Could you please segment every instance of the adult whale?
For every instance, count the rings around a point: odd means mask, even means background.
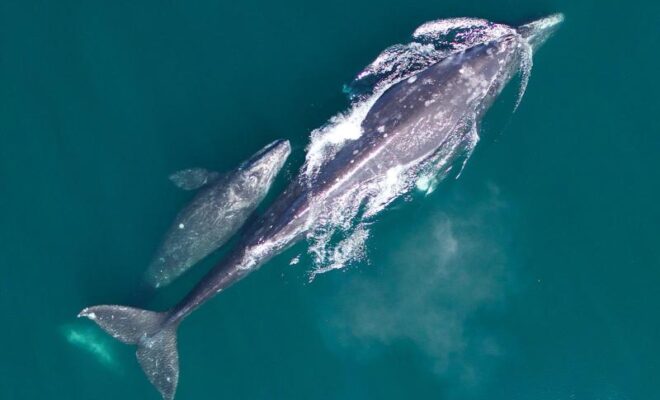
[[[226,174],[221,174],[198,168],[185,170],[173,174],[170,178],[176,185],[185,190],[201,189],[192,201],[179,212],[160,245],[145,275],[146,281],[152,286],[157,288],[168,284],[186,271],[197,262],[221,246],[235,234],[265,197],[279,171],[283,166],[291,150],[288,140],[278,140],[269,144],[243,163],[236,169]]]
[[[517,28],[506,28],[500,36],[451,54],[439,61],[388,87],[371,106],[361,123],[361,135],[356,139],[349,141],[330,159],[320,164],[311,175],[304,168],[299,175],[265,213],[263,217],[251,225],[233,251],[201,280],[182,301],[166,312],[156,312],[116,305],[103,305],[86,308],[78,316],[90,318],[119,341],[137,345],[137,358],[148,377],[165,399],[173,399],[176,390],[179,373],[176,345],[176,330],[182,320],[211,297],[235,283],[299,240],[314,227],[324,210],[331,210],[356,193],[356,188],[364,188],[375,182],[389,184],[390,178],[408,170],[419,171],[419,166],[435,162],[441,153],[443,160],[451,159],[457,148],[449,144],[474,134],[477,123],[507,82],[515,75],[521,65],[561,22],[561,15],[554,15]],[[443,151],[451,147],[450,155]]]

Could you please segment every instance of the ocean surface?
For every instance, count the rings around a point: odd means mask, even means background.
[[[89,321],[75,318],[84,306],[114,302],[163,310],[177,301],[223,254],[219,251],[173,285],[152,296],[143,293],[139,282],[166,228],[192,194],[175,188],[166,177],[176,170],[196,166],[228,171],[274,138],[288,138],[294,152],[270,199],[300,167],[311,132],[349,104],[341,88],[388,45],[408,42],[413,29],[429,20],[461,16],[476,17],[516,25],[556,12],[565,13],[565,23],[535,56],[530,82],[520,108],[511,114],[517,90],[513,82],[483,121],[480,142],[459,179],[447,179],[431,194],[396,202],[373,223],[364,260],[310,279],[313,268],[302,242],[195,312],[179,329],[180,379],[177,399],[421,399],[648,400],[660,398],[660,78],[660,3],[651,1],[516,0],[496,1],[244,1],[174,2],[0,1],[0,399],[159,399],[135,360],[133,348],[116,342]]]

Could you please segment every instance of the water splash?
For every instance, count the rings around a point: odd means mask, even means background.
[[[515,103],[513,111],[516,111],[521,102],[525,92],[531,75],[531,71],[533,66],[533,48],[527,41],[523,40],[519,43],[520,49],[520,64],[519,68],[520,76],[520,83],[518,95]]]
[[[452,18],[432,21],[425,23],[416,29],[412,36],[416,41],[432,43],[434,47],[448,49],[451,51],[461,51],[478,44],[485,43],[509,34],[515,33],[515,29],[509,26],[488,21],[483,19],[467,18]]]
[[[309,277],[310,283],[318,275],[334,270],[341,269],[348,263],[366,259],[366,243],[369,236],[369,230],[366,223],[360,223],[351,231],[349,235],[334,246],[328,246],[323,240],[313,239],[311,240],[317,240],[311,251],[316,255],[315,260],[317,264],[317,268],[311,271]]]
[[[350,100],[356,102],[361,102],[397,82],[406,78],[446,57],[447,52],[438,50],[431,45],[413,42],[405,45],[400,44],[394,45],[384,50],[376,59],[357,75],[355,79],[349,84],[344,86],[343,91],[348,95]]]
[[[382,91],[359,102],[354,103],[348,111],[333,116],[326,124],[319,128],[312,131],[310,142],[306,150],[306,159],[304,167],[304,176],[308,178],[310,185],[320,168],[324,165],[326,161],[331,160],[347,141],[358,139],[362,134],[361,122],[362,122],[371,108],[382,92]]]

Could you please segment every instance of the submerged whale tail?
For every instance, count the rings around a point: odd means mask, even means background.
[[[112,305],[101,305],[86,308],[79,313],[78,317],[86,317],[94,321],[103,329],[115,338],[127,344],[137,345],[136,355],[141,366],[150,381],[159,391],[165,400],[170,400],[174,398],[179,375],[178,356],[176,341],[176,326],[163,325],[168,314],[122,306]]]

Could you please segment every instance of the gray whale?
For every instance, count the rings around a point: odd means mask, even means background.
[[[333,212],[342,199],[354,195],[356,188],[387,180],[393,171],[405,170],[437,159],[438,154],[451,161],[457,148],[451,145],[454,139],[463,140],[475,134],[478,122],[505,85],[518,71],[520,66],[563,20],[562,15],[553,15],[517,28],[505,27],[499,37],[489,39],[453,53],[390,85],[373,104],[361,124],[361,135],[356,139],[349,141],[329,160],[321,165],[311,177],[303,171],[259,219],[248,227],[245,234],[232,252],[205,276],[184,299],[168,311],[156,312],[116,305],[103,305],[86,308],[78,315],[92,320],[121,342],[137,345],[137,358],[150,381],[160,392],[164,399],[174,399],[179,375],[176,331],[180,322],[207,300],[256,270],[270,259],[303,238],[327,212]],[[442,150],[451,149],[448,154]]]
[[[283,166],[291,150],[288,140],[278,140],[266,146],[242,164],[235,170],[223,175],[201,169],[193,169],[176,172],[170,178],[175,184],[185,190],[200,189],[193,200],[179,212],[165,236],[146,272],[145,279],[152,286],[157,288],[168,284],[186,271],[193,265],[223,245],[236,233],[265,197],[279,171]]]

